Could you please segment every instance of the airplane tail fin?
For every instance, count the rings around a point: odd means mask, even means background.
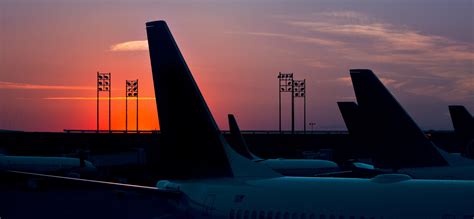
[[[374,162],[377,167],[394,169],[405,168],[448,165],[448,163],[429,139],[425,135],[403,108],[371,70],[367,69],[352,69],[350,72],[359,109],[362,113],[363,117],[362,121],[367,129],[365,132],[370,134],[369,142],[375,150]]]
[[[262,167],[248,167],[255,164],[235,153],[225,141],[179,49],[165,21],[154,21],[146,23],[146,27],[156,100],[161,132],[161,143],[158,152],[157,168],[160,172],[160,176],[170,179],[185,179],[208,178],[252,176],[269,176],[275,173],[269,169],[262,170]]]
[[[231,137],[232,137],[233,144],[229,144],[236,152],[245,157],[251,160],[260,159],[252,153],[250,151],[243,137],[239,127],[235,118],[233,114],[228,114],[228,119]]]
[[[471,158],[474,158],[474,118],[464,106],[458,105],[449,105],[449,110],[453,126],[456,134],[461,141],[464,146],[461,150],[464,156]]]
[[[347,129],[348,129],[349,133],[357,133],[357,132],[362,130],[364,128],[360,127],[363,125],[361,121],[359,121],[361,118],[358,111],[358,107],[357,103],[353,102],[337,102],[340,111],[344,121]]]
[[[468,111],[464,106],[458,105],[449,105],[449,110],[452,121],[453,126],[455,130],[456,134],[463,138],[474,138],[474,118]]]
[[[345,123],[347,129],[352,140],[356,147],[351,150],[351,154],[358,154],[359,157],[362,154],[373,156],[374,155],[370,153],[374,150],[371,148],[369,148],[371,144],[367,142],[371,139],[370,137],[370,133],[365,132],[370,129],[370,126],[362,121],[364,117],[359,109],[359,106],[354,102],[337,102],[339,109]]]

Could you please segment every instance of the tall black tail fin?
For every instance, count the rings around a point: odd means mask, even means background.
[[[146,23],[149,50],[161,133],[161,144],[158,150],[158,161],[156,165],[161,177],[171,179],[186,179],[257,176],[262,177],[279,175],[262,165],[254,167],[255,163],[244,158],[232,151],[224,140],[194,79],[165,21],[155,21]]]
[[[258,159],[260,159],[251,153],[244,138],[242,134],[235,118],[233,114],[228,114],[228,118],[229,126],[233,144],[229,144],[236,152],[245,157],[251,160]]]
[[[447,161],[443,158],[441,154],[412,119],[371,70],[365,69],[352,69],[350,72],[358,104],[364,118],[363,122],[369,124],[367,133],[371,133],[370,144],[373,144],[375,156],[374,161],[375,165],[382,168],[394,168],[392,169],[419,167],[448,165]]]
[[[364,116],[363,116],[361,111],[359,110],[359,106],[354,102],[337,102],[339,109],[349,133],[351,139],[355,147],[350,149],[350,153],[359,157],[366,155],[373,157],[373,148],[370,148],[371,145],[370,140],[371,138],[369,133],[366,132],[370,129],[370,125],[363,121]]]
[[[362,130],[364,128],[360,127],[364,124],[359,120],[361,119],[357,103],[353,102],[337,102],[339,109],[345,123],[347,129],[348,129],[349,133],[354,134]]]
[[[451,117],[452,122],[455,132],[456,136],[458,137],[461,142],[462,147],[461,151],[463,155],[472,159],[474,158],[474,118],[464,106],[458,105],[452,105],[448,107]]]
[[[453,126],[456,133],[458,135],[462,138],[466,139],[470,139],[474,138],[474,118],[463,105],[449,105],[449,110],[452,121]]]
[[[166,168],[159,168],[163,177],[178,179],[220,177],[233,177],[232,172],[223,147],[223,139],[218,128],[184,59],[165,21],[154,21],[146,24],[149,49],[157,106],[163,145],[159,152],[159,164],[166,165]]]

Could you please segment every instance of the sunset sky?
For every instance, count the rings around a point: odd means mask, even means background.
[[[1,0],[0,6],[0,129],[34,131],[62,131],[66,129],[96,129],[96,71],[112,72],[112,129],[125,129],[125,80],[140,79],[140,129],[159,129],[146,39],[145,22],[155,20],[166,20],[211,110],[221,129],[228,129],[227,113],[235,113],[242,130],[278,130],[278,72],[293,72],[296,79],[307,79],[307,123],[314,122],[318,130],[344,130],[345,126],[335,102],[355,100],[349,74],[350,68],[370,68],[378,75],[408,112],[423,129],[452,129],[448,109],[449,104],[463,104],[474,115],[474,8],[472,0],[442,0],[326,1],[304,0],[297,1],[263,0],[225,1],[211,0],[179,1],[125,0],[113,1],[33,0]],[[289,97],[286,93],[283,97],[283,128],[290,129]],[[107,97],[104,92],[101,103],[101,129],[107,129]],[[296,127],[302,131],[302,99],[297,99]],[[129,103],[129,129],[135,129],[135,101]]]

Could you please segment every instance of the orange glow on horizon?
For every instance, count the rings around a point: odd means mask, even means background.
[[[144,97],[138,100],[138,130],[159,130],[159,127],[154,97]],[[97,106],[94,98],[87,97],[86,99],[80,99],[81,101],[72,100],[82,105],[86,105],[89,110],[79,112],[77,113],[87,121],[85,124],[80,125],[80,128],[76,128],[72,127],[67,129],[77,129],[96,130]],[[125,130],[125,111],[126,113],[125,104],[125,97],[117,97],[112,99],[111,104],[111,130]],[[107,97],[101,97],[99,103],[99,130],[109,130],[108,100]],[[136,103],[136,98],[128,98],[128,130],[136,130],[136,118],[137,112]],[[54,100],[57,101],[71,101],[67,99],[68,100]]]
[[[44,2],[0,1],[2,12],[2,29],[0,63],[0,129],[35,131],[61,131],[65,129],[96,130],[96,72],[108,72],[112,73],[112,129],[125,129],[125,80],[139,80],[140,111],[139,118],[140,129],[159,129],[149,55],[147,49],[145,22],[161,19],[166,21],[217,123],[223,129],[227,129],[227,113],[235,114],[242,129],[278,130],[278,93],[276,75],[280,72],[292,72],[300,79],[307,80],[307,122],[316,122],[319,129],[346,129],[337,107],[336,101],[355,101],[354,94],[348,72],[352,68],[371,68],[381,77],[401,102],[419,121],[422,127],[452,129],[449,118],[441,116],[447,112],[443,106],[453,103],[465,105],[472,111],[473,107],[472,95],[474,90],[472,73],[473,45],[468,36],[471,31],[469,20],[462,18],[472,14],[466,4],[461,2],[449,3],[457,7],[448,7],[442,23],[427,23],[439,20],[438,4],[426,5],[418,9],[409,1],[403,3],[371,2],[353,8],[349,5],[343,7],[337,2],[277,2],[271,4],[255,1],[238,4],[234,2],[194,1],[179,2],[171,1],[126,1],[119,4],[109,4],[92,1],[78,1],[70,2],[52,1]],[[108,131],[107,94],[100,93],[100,128]],[[283,128],[290,129],[290,105],[285,95],[282,112]],[[129,100],[129,129],[135,129],[135,102]],[[302,127],[302,109],[297,101],[296,127]],[[360,8],[390,9],[381,13]],[[424,19],[409,19],[418,16],[422,10]],[[403,19],[398,19],[397,14],[406,14]],[[385,6],[395,4],[397,10]]]

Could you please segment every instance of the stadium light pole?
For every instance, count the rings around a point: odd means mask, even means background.
[[[108,80],[109,84],[108,93],[109,96],[108,97],[109,107],[108,105],[109,114],[108,112],[109,122],[109,133],[111,133],[111,75],[109,72],[108,76]],[[107,79],[107,76],[106,77]]]
[[[281,116],[281,93],[286,92],[291,92],[293,96],[293,73],[283,73],[279,72],[278,78],[279,82],[279,130],[280,134],[282,133]],[[292,109],[292,119],[294,116],[294,112]],[[294,130],[294,127],[291,129]],[[293,101],[293,97],[292,98]]]
[[[108,115],[109,117],[109,134],[111,131],[111,73],[109,72],[97,72],[97,122],[96,132],[99,133],[99,106],[99,96],[100,92],[108,92],[108,96],[109,106],[108,105],[109,111]]]
[[[128,97],[130,89],[131,83],[129,80],[126,80],[125,99],[126,103],[125,106],[126,110],[125,111],[125,133],[128,133]]]
[[[128,97],[135,97],[136,99],[136,131],[138,134],[138,79],[134,80],[126,80],[126,132],[128,132]]]
[[[138,86],[138,80],[137,78],[136,83],[134,89],[134,94],[136,97],[136,131],[138,135],[138,133],[139,128],[138,130],[139,125],[138,127],[139,122],[138,118],[139,112],[138,113],[139,109],[138,105],[139,101]]]
[[[306,83],[305,79],[301,80],[294,80],[293,93],[294,94],[293,96],[297,98],[303,98],[304,102],[304,110],[303,108],[304,113],[303,117],[304,133],[306,133],[306,94],[305,96],[306,90]],[[291,106],[294,107],[294,106],[295,105]]]

